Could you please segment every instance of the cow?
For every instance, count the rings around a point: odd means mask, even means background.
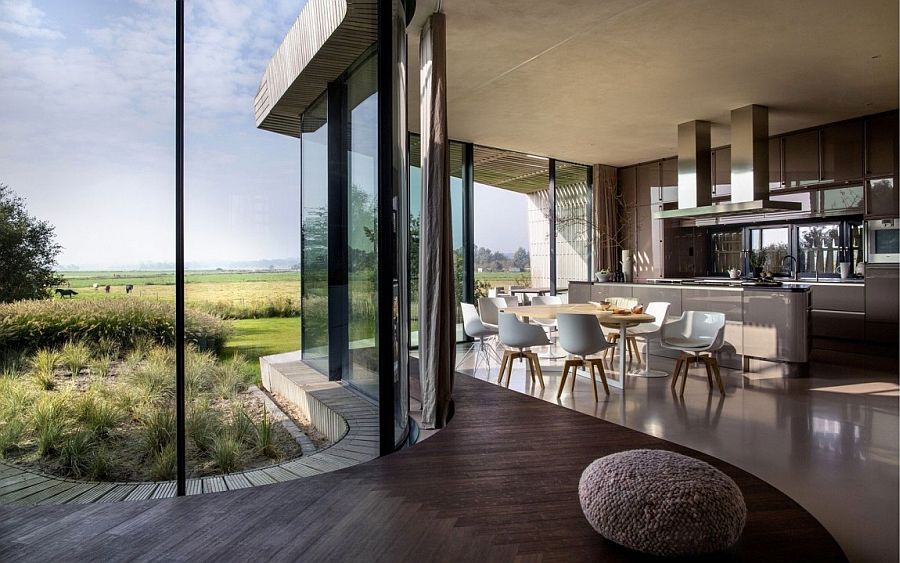
[[[95,283],[91,286],[94,291],[97,291],[99,287],[99,284]]]
[[[76,291],[70,289],[66,289],[56,288],[55,293],[59,295],[61,298],[70,297],[70,298],[78,294]]]
[[[125,290],[127,294],[129,294],[133,291],[134,287],[135,286],[131,284],[127,284],[126,286],[125,284]]]
[[[111,286],[110,285],[106,285],[104,288],[105,293],[109,294],[111,290]]]

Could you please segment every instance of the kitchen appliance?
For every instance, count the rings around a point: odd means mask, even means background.
[[[866,262],[872,264],[881,264],[900,263],[900,219],[878,219],[866,221],[867,245],[866,251],[867,257]]]

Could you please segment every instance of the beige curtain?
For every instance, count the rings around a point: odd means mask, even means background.
[[[421,127],[421,163],[422,167],[420,243],[420,297],[419,330],[420,370],[422,401],[422,423],[427,428],[440,428],[445,425],[452,410],[452,393],[455,364],[456,321],[452,239],[451,207],[449,177],[449,146],[446,109],[446,65],[445,16],[437,12],[431,16],[422,29],[420,41],[421,80],[420,85]]]
[[[618,270],[618,258],[617,251],[621,236],[619,232],[619,206],[617,194],[617,168],[610,166],[598,164],[593,166],[593,175],[594,195],[593,204],[594,218],[594,272],[604,269],[613,271]]]

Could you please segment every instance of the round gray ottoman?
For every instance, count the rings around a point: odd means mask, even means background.
[[[727,549],[737,541],[745,525],[747,512],[742,493],[732,479],[705,462],[673,452],[658,450],[639,449],[616,453],[595,460],[583,471],[579,485],[579,497],[584,514],[597,532],[613,542],[641,552],[663,556],[674,556],[708,553]]]

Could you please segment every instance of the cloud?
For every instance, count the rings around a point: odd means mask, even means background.
[[[44,22],[45,16],[44,12],[34,6],[32,0],[1,0],[0,5],[0,31],[24,38],[43,39],[61,39],[65,36],[58,30],[45,26]]]

